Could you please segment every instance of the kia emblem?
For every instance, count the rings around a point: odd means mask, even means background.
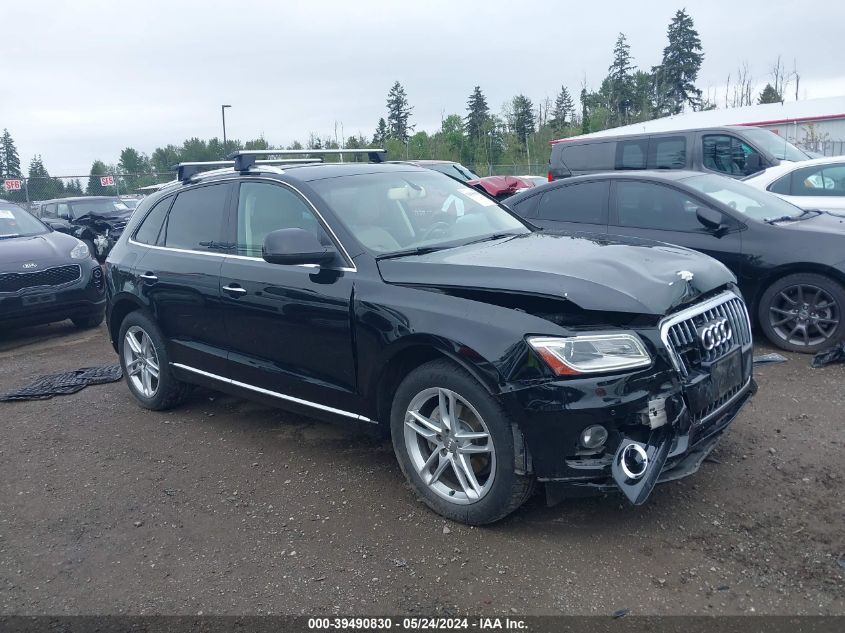
[[[37,268],[37,263],[33,262],[27,262],[22,265],[22,268],[27,269]]]

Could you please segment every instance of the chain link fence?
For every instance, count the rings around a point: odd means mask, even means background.
[[[154,186],[174,180],[174,173],[142,173],[136,174],[124,173],[116,174],[30,178],[7,176],[0,177],[0,200],[13,202],[32,212],[43,201],[59,198],[83,196],[105,196],[138,197],[155,191]]]
[[[845,141],[841,140],[805,140],[795,144],[802,149],[814,152],[824,156],[840,156],[845,155]]]
[[[7,176],[0,177],[0,199],[18,204],[32,211],[43,201],[59,198],[82,196],[106,196],[139,197],[155,191],[154,186],[174,180],[174,173],[127,173],[96,175],[62,176],[42,178]],[[506,175],[523,176],[546,176],[548,169],[548,163],[537,163],[491,164],[469,166],[478,176]]]
[[[525,163],[503,164],[485,164],[471,165],[470,168],[481,177],[499,175],[524,176],[528,175],[535,176],[546,176],[548,172],[548,162],[540,163]]]

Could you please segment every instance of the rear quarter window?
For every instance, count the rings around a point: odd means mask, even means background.
[[[572,171],[601,171],[612,170],[614,166],[616,141],[606,141],[604,142],[587,143],[575,145],[567,145],[562,142],[561,159],[563,166]]]
[[[657,169],[682,169],[686,167],[686,137],[682,136],[673,136],[671,137],[657,137],[651,139],[650,148],[650,154],[649,167]]]

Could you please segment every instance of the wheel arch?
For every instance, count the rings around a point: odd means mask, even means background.
[[[427,337],[409,337],[409,340],[394,344],[389,352],[380,363],[381,368],[371,388],[371,400],[374,404],[376,418],[385,431],[389,431],[392,396],[401,381],[413,370],[431,361],[446,358],[466,371],[481,384],[484,389],[493,394],[498,392],[496,380],[468,357],[480,360],[481,356],[475,352],[464,347],[451,347],[446,345],[445,341],[432,339]]]
[[[133,295],[127,294],[117,298],[112,302],[108,312],[108,329],[113,348],[118,352],[118,341],[121,325],[126,316],[132,312],[138,310],[142,310],[146,307]]]
[[[829,277],[844,287],[845,287],[845,273],[831,266],[816,263],[806,262],[797,262],[780,266],[767,272],[760,281],[757,287],[755,296],[746,299],[751,308],[750,312],[754,315],[755,321],[759,310],[759,303],[762,296],[769,287],[783,277],[793,274],[807,273],[814,274],[820,274]]]

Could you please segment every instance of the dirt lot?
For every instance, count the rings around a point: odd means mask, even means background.
[[[478,529],[444,521],[416,501],[402,479],[389,444],[344,427],[328,425],[204,390],[179,410],[157,414],[136,407],[122,381],[46,401],[0,405],[0,613],[179,613],[434,614],[438,613],[607,614],[626,607],[633,614],[845,614],[845,364],[811,371],[807,357],[790,354],[788,363],[758,367],[759,392],[714,453],[696,476],[658,488],[646,506],[633,509],[616,497],[575,501],[547,509],[539,495],[514,515],[493,527]],[[117,361],[102,329],[82,333],[60,324],[0,335],[0,393],[43,374]]]

